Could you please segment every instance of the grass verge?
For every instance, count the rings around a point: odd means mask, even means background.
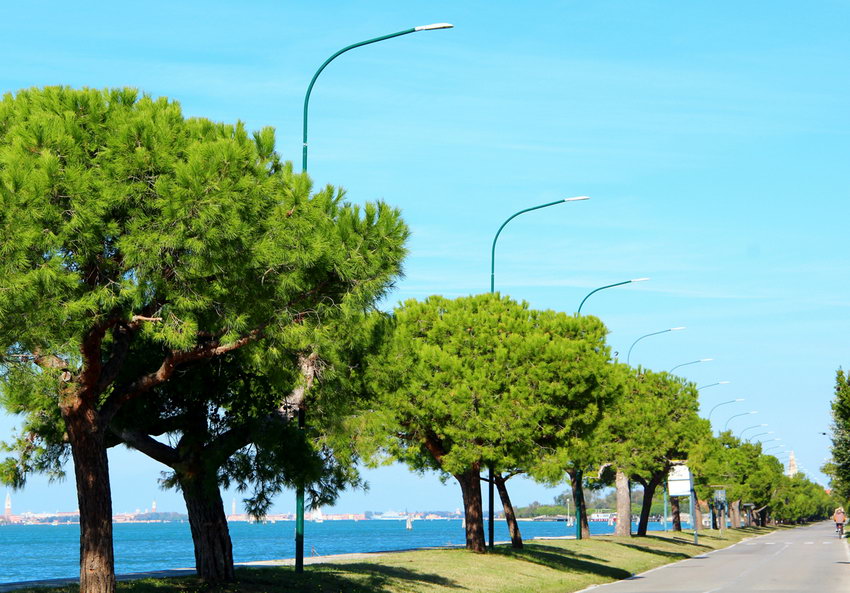
[[[158,579],[144,579],[118,583],[118,593],[390,593],[526,593],[570,593],[592,585],[610,582],[666,564],[728,546],[744,539],[770,532],[770,528],[747,528],[725,531],[722,538],[716,530],[700,531],[699,545],[694,545],[692,533],[654,533],[642,538],[621,539],[611,536],[595,536],[588,540],[536,540],[527,542],[522,551],[499,545],[493,553],[478,555],[459,549],[422,550],[376,554],[354,561],[341,559],[308,566],[303,574],[298,574],[289,566],[237,569],[237,582],[220,587],[208,587],[193,577]],[[76,593],[77,586],[48,589],[43,588],[21,589],[15,593]]]

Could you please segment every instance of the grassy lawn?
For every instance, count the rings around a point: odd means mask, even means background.
[[[589,540],[539,540],[527,542],[524,549],[516,551],[508,547],[498,547],[494,553],[479,556],[460,549],[427,550],[369,555],[368,559],[342,560],[307,566],[303,575],[295,574],[291,567],[240,568],[237,572],[238,582],[212,590],[192,577],[140,580],[118,583],[119,593],[187,593],[210,591],[225,593],[375,593],[393,592],[414,593],[522,593],[568,593],[593,585],[621,579],[648,569],[727,546],[747,538],[771,532],[768,528],[725,530],[723,539],[717,531],[700,531],[699,545],[694,545],[692,533],[672,534],[655,533],[643,538],[620,539],[610,536],[595,536]],[[18,591],[75,593],[77,586],[54,589],[37,588]]]

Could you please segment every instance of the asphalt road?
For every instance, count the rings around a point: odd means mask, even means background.
[[[850,592],[850,547],[847,540],[838,540],[832,522],[823,522],[812,526],[783,530],[741,542],[731,547],[658,568],[622,581],[590,588],[584,591],[596,593],[743,593],[747,592],[772,593],[815,593]]]

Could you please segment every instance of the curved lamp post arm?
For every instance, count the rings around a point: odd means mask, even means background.
[[[729,381],[722,381],[714,383],[698,387],[697,389],[698,391],[704,389],[720,385],[728,384],[731,382]]]
[[[728,419],[727,420],[724,426],[724,431],[728,430],[729,423],[730,423],[732,419],[743,416],[757,413],[757,411],[751,411],[749,412],[742,413],[740,414],[734,415]]]
[[[353,49],[385,40],[424,30],[430,30],[452,28],[453,25],[446,23],[439,23],[431,25],[421,26],[411,28],[359,42],[348,46],[341,49],[329,57],[318,69],[313,76],[310,82],[305,95],[303,111],[303,137],[302,160],[302,172],[306,172],[307,168],[308,136],[308,115],[309,101],[313,87],[318,77],[327,66],[332,61],[339,56]]]
[[[749,430],[756,428],[759,428],[769,426],[766,424],[756,424],[758,425],[753,425],[745,428],[741,430],[738,436],[738,440],[742,439],[744,433]]]
[[[749,437],[750,441],[754,441],[757,437],[766,435],[770,434],[774,434],[774,431],[766,431],[768,432],[764,432],[753,435]]]
[[[518,216],[525,213],[544,208],[563,203],[568,202],[587,200],[591,198],[585,196],[579,196],[559,200],[520,210],[505,220],[499,228],[494,237],[491,250],[491,272],[490,293],[495,292],[495,254],[496,244],[500,234],[505,226],[512,220]]]
[[[711,361],[714,359],[712,358],[703,358],[705,359],[700,359],[680,364],[675,366],[671,368],[668,372],[671,373],[676,369],[684,366],[705,362]]]
[[[593,290],[585,296],[581,302],[577,311],[577,314],[580,315],[583,305],[588,298],[597,292],[607,289],[620,286],[631,283],[640,282],[649,280],[649,278],[639,278],[635,279],[631,279],[629,280],[611,284],[600,287]]]
[[[710,423],[710,421],[711,415],[715,409],[723,405],[724,405],[737,402],[746,401],[742,398],[737,398],[739,399],[735,399],[726,401],[719,403],[712,407],[709,413],[707,418]]]
[[[628,351],[627,356],[627,365],[629,364],[630,356],[632,350],[637,343],[645,338],[652,336],[674,331],[677,331],[685,329],[685,327],[677,327],[673,328],[670,328],[656,332],[650,333],[642,336],[638,338],[633,342]]]

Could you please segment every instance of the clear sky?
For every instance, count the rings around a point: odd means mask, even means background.
[[[381,198],[401,208],[413,232],[405,276],[386,305],[411,297],[467,295],[488,290],[490,245],[498,225],[517,210],[566,196],[589,195],[592,199],[523,215],[504,229],[497,250],[496,288],[535,307],[574,312],[585,293],[601,285],[647,275],[651,281],[597,293],[583,307],[607,323],[613,348],[622,356],[639,336],[678,325],[688,329],[647,338],[634,348],[631,362],[661,371],[702,357],[716,360],[678,369],[698,385],[731,381],[701,392],[703,410],[739,396],[747,401],[718,408],[711,419],[719,429],[731,415],[756,409],[760,414],[730,420],[735,432],[764,422],[814,477],[828,452],[829,405],[836,368],[850,364],[850,281],[847,240],[850,61],[850,2],[842,0],[751,2],[570,1],[508,2],[223,2],[25,2],[3,7],[1,90],[56,84],[99,87],[131,86],[179,100],[187,115],[277,128],[278,151],[300,164],[302,101],[310,77],[325,58],[348,44],[418,25],[447,21],[456,29],[418,33],[351,51],[332,63],[319,78],[311,100],[310,171],[316,182],[343,185],[354,203]],[[460,506],[459,488],[430,474],[420,478],[393,466],[367,474],[372,490],[344,494],[336,508],[342,512],[394,509],[454,509]],[[156,481],[162,468],[140,455],[117,450],[111,454],[115,511],[145,509],[156,497],[159,510],[183,510],[179,493],[159,491]],[[73,509],[76,503],[72,479],[51,487],[35,477],[23,492],[13,494],[15,512]],[[564,489],[517,482],[512,491],[515,503],[545,502]],[[11,435],[15,419],[0,416],[0,440]],[[294,496],[280,496],[275,511],[293,511]]]

